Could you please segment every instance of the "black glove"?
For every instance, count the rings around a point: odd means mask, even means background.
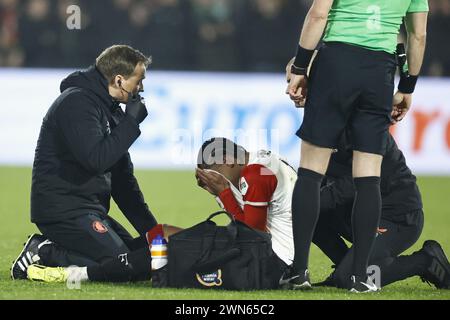
[[[125,113],[130,116],[134,119],[136,120],[137,124],[139,124],[147,117],[148,113],[146,107],[144,103],[144,99],[138,94],[133,95],[129,94],[128,96],[128,100],[126,106]]]

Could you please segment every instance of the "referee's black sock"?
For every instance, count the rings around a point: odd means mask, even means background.
[[[369,177],[354,178],[354,182],[356,191],[355,198],[353,206],[352,219],[353,241],[354,253],[353,267],[352,274],[363,278],[367,277],[367,270],[368,262],[375,239],[378,226],[381,214],[381,204],[380,181],[380,177],[371,176]]]
[[[299,168],[298,173],[298,178],[295,184],[292,199],[292,217],[294,244],[295,251],[294,262],[294,268],[299,272],[308,269],[308,260],[310,248],[316,225],[318,220],[320,209],[320,188],[323,177],[323,175],[308,169],[303,168]]]

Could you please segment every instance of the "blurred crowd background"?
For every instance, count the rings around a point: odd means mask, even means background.
[[[282,72],[288,59],[294,55],[302,23],[312,0],[0,0],[0,66],[15,67],[63,67],[76,68],[90,65],[103,48],[116,43],[132,45],[153,57],[152,69],[165,70],[231,71]],[[429,0],[430,8],[427,51],[422,74],[430,76],[450,76],[450,0]],[[77,4],[81,9],[81,30],[69,30],[66,25],[68,5]]]

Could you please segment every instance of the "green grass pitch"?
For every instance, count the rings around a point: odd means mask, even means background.
[[[9,270],[12,262],[20,251],[27,235],[37,231],[36,227],[29,222],[29,198],[31,175],[31,168],[0,167],[0,299],[178,299],[248,299],[252,300],[275,299],[437,299],[450,300],[450,291],[431,288],[417,277],[385,287],[381,292],[367,295],[353,295],[344,290],[332,289],[316,289],[310,292],[297,292],[276,290],[270,291],[232,292],[182,289],[152,289],[149,282],[113,284],[83,283],[80,290],[69,289],[63,284],[54,284],[34,283],[27,281],[11,281]],[[144,171],[138,170],[136,174],[147,202],[159,222],[185,227],[189,227],[202,220],[210,213],[218,209],[214,199],[196,186],[192,171]],[[450,185],[450,177],[419,177],[418,181],[422,192],[425,208],[425,227],[421,238],[408,252],[418,250],[425,239],[434,239],[440,242],[446,252],[450,255],[450,199],[449,195]],[[331,272],[331,263],[315,246],[310,257],[313,283],[323,279]],[[133,230],[113,205],[111,214],[130,230]],[[226,223],[225,219],[218,218],[217,223]]]

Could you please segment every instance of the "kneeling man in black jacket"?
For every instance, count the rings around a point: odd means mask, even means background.
[[[133,167],[128,150],[140,134],[139,124],[147,117],[147,111],[139,92],[143,91],[143,81],[150,59],[137,50],[125,45],[115,45],[104,50],[97,58],[95,64],[86,70],[74,72],[61,82],[60,89],[61,93],[51,106],[43,120],[34,158],[31,192],[31,221],[36,224],[43,235],[34,235],[30,237],[18,258],[14,261],[11,272],[12,279],[25,279],[28,266],[37,263],[49,266],[68,266],[72,265],[95,266],[107,259],[114,258],[146,246],[145,233],[157,225],[156,219],[149,210],[133,172]],[[108,216],[111,196],[141,237],[135,239],[118,223]],[[119,103],[127,104],[124,113]]]

